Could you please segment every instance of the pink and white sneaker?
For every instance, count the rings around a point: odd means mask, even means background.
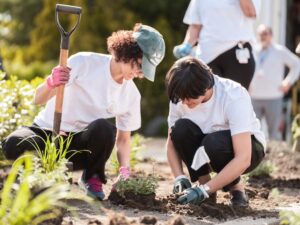
[[[98,176],[94,176],[86,180],[85,177],[85,172],[83,172],[82,176],[79,180],[78,183],[81,188],[85,191],[87,195],[93,198],[95,198],[101,201],[104,199],[105,195],[103,191],[102,185],[103,185],[101,181]]]

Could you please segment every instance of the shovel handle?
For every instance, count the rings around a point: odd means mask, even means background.
[[[79,24],[81,17],[81,7],[73,6],[70,5],[56,4],[56,8],[55,13],[56,23],[58,28],[61,35],[61,48],[64,49],[68,49],[69,47],[69,38]],[[70,14],[77,14],[77,21],[73,28],[69,31],[66,31],[62,26],[60,23],[59,18],[59,14],[60,12]]]
[[[55,109],[54,118],[53,131],[55,135],[58,135],[60,131],[61,120],[62,114],[63,99],[64,93],[64,85],[61,85],[57,87],[56,94]],[[64,49],[60,49],[60,54],[59,65],[65,67],[67,67],[68,51],[69,50]]]
[[[67,5],[61,4],[56,4],[56,12],[60,12],[72,14],[81,14],[81,7]]]
[[[80,21],[81,15],[81,7],[60,4],[56,4],[56,8],[55,12],[56,16],[56,23],[60,32],[61,36],[61,43],[59,65],[65,67],[67,67],[68,52],[69,46],[69,38],[78,25]],[[59,135],[62,115],[63,100],[64,94],[64,85],[61,85],[56,88],[56,93],[55,108],[53,126],[53,133],[55,136]],[[77,22],[73,28],[68,32],[64,30],[59,21],[59,15],[58,15],[60,12],[70,14],[78,14],[77,21]]]

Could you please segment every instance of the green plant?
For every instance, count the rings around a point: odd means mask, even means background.
[[[269,198],[271,198],[275,199],[279,197],[280,195],[280,190],[279,192],[278,188],[272,188],[269,195]]]
[[[287,211],[281,211],[279,214],[281,222],[280,224],[287,225],[300,225],[300,214],[299,212]]]
[[[0,208],[0,225],[17,225],[38,224],[45,220],[47,220],[56,217],[58,212],[57,207],[65,207],[65,204],[61,201],[69,196],[69,185],[67,184],[58,183],[37,195],[33,196],[30,190],[30,179],[33,169],[32,155],[26,154],[17,160],[16,160],[5,183],[1,193]],[[17,184],[16,183],[18,173],[23,173],[23,179],[21,183]]]
[[[300,114],[297,114],[294,118],[293,120],[291,129],[294,143],[293,142],[292,150],[293,152],[300,151]]]
[[[11,76],[7,77],[5,74],[0,72],[0,140],[2,140],[9,134],[18,128],[25,125],[31,125],[34,118],[37,114],[40,108],[33,104],[33,98],[35,89],[43,80],[40,78],[35,79],[30,82],[25,80],[18,80],[16,76]]]
[[[294,140],[300,137],[300,114],[297,114],[294,118],[292,122],[292,126],[291,129],[293,137]]]
[[[266,176],[270,176],[271,173],[277,170],[276,166],[269,160],[267,160],[262,162],[257,166],[258,167],[249,173],[249,177],[257,177]]]
[[[72,140],[73,135],[68,135],[67,137],[59,136],[53,137],[46,135],[46,140],[39,136],[34,136],[39,138],[43,141],[45,145],[45,149],[40,149],[39,145],[36,142],[32,137],[29,137],[20,142],[27,141],[31,143],[34,147],[38,155],[33,157],[34,161],[34,171],[31,177],[31,185],[39,187],[50,186],[58,182],[66,182],[70,179],[70,174],[68,173],[67,162],[71,157],[84,151],[91,152],[87,150],[75,151],[77,150],[68,150]],[[67,158],[67,153],[69,155]]]
[[[127,192],[131,192],[137,195],[146,195],[150,194],[155,193],[158,186],[158,179],[156,176],[152,175],[147,175],[149,176],[142,176],[134,178],[130,178],[126,180],[121,179],[116,185],[116,190],[123,198],[125,194]]]
[[[137,156],[138,152],[142,150],[144,147],[142,144],[143,140],[144,142],[144,138],[142,135],[138,134],[134,134],[131,139],[131,143],[130,160],[130,168],[133,170],[135,167],[138,161]],[[110,163],[112,170],[114,173],[118,173],[119,168],[120,166],[117,157],[116,149],[115,148],[110,158]]]

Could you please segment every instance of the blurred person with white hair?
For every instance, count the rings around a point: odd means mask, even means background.
[[[282,118],[283,98],[285,94],[289,91],[293,83],[295,83],[298,79],[300,71],[300,62],[299,58],[284,46],[278,44],[273,41],[273,33],[271,28],[262,24],[258,26],[257,32],[259,43],[255,53],[256,65],[255,73],[249,89],[250,95],[252,99],[254,110],[258,118],[261,119],[265,117],[268,128],[269,140],[282,140],[282,134],[280,130],[280,126]],[[285,67],[288,67],[289,71],[286,77],[285,75]]]

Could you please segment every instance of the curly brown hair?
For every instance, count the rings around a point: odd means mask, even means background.
[[[107,38],[107,49],[109,53],[114,55],[116,61],[118,62],[122,62],[127,63],[131,61],[137,63],[138,59],[142,58],[142,51],[135,39],[133,37],[133,33],[138,30],[139,30],[141,25],[142,24],[138,23],[134,26],[133,30],[120,30],[116,32],[113,32],[111,36]]]

